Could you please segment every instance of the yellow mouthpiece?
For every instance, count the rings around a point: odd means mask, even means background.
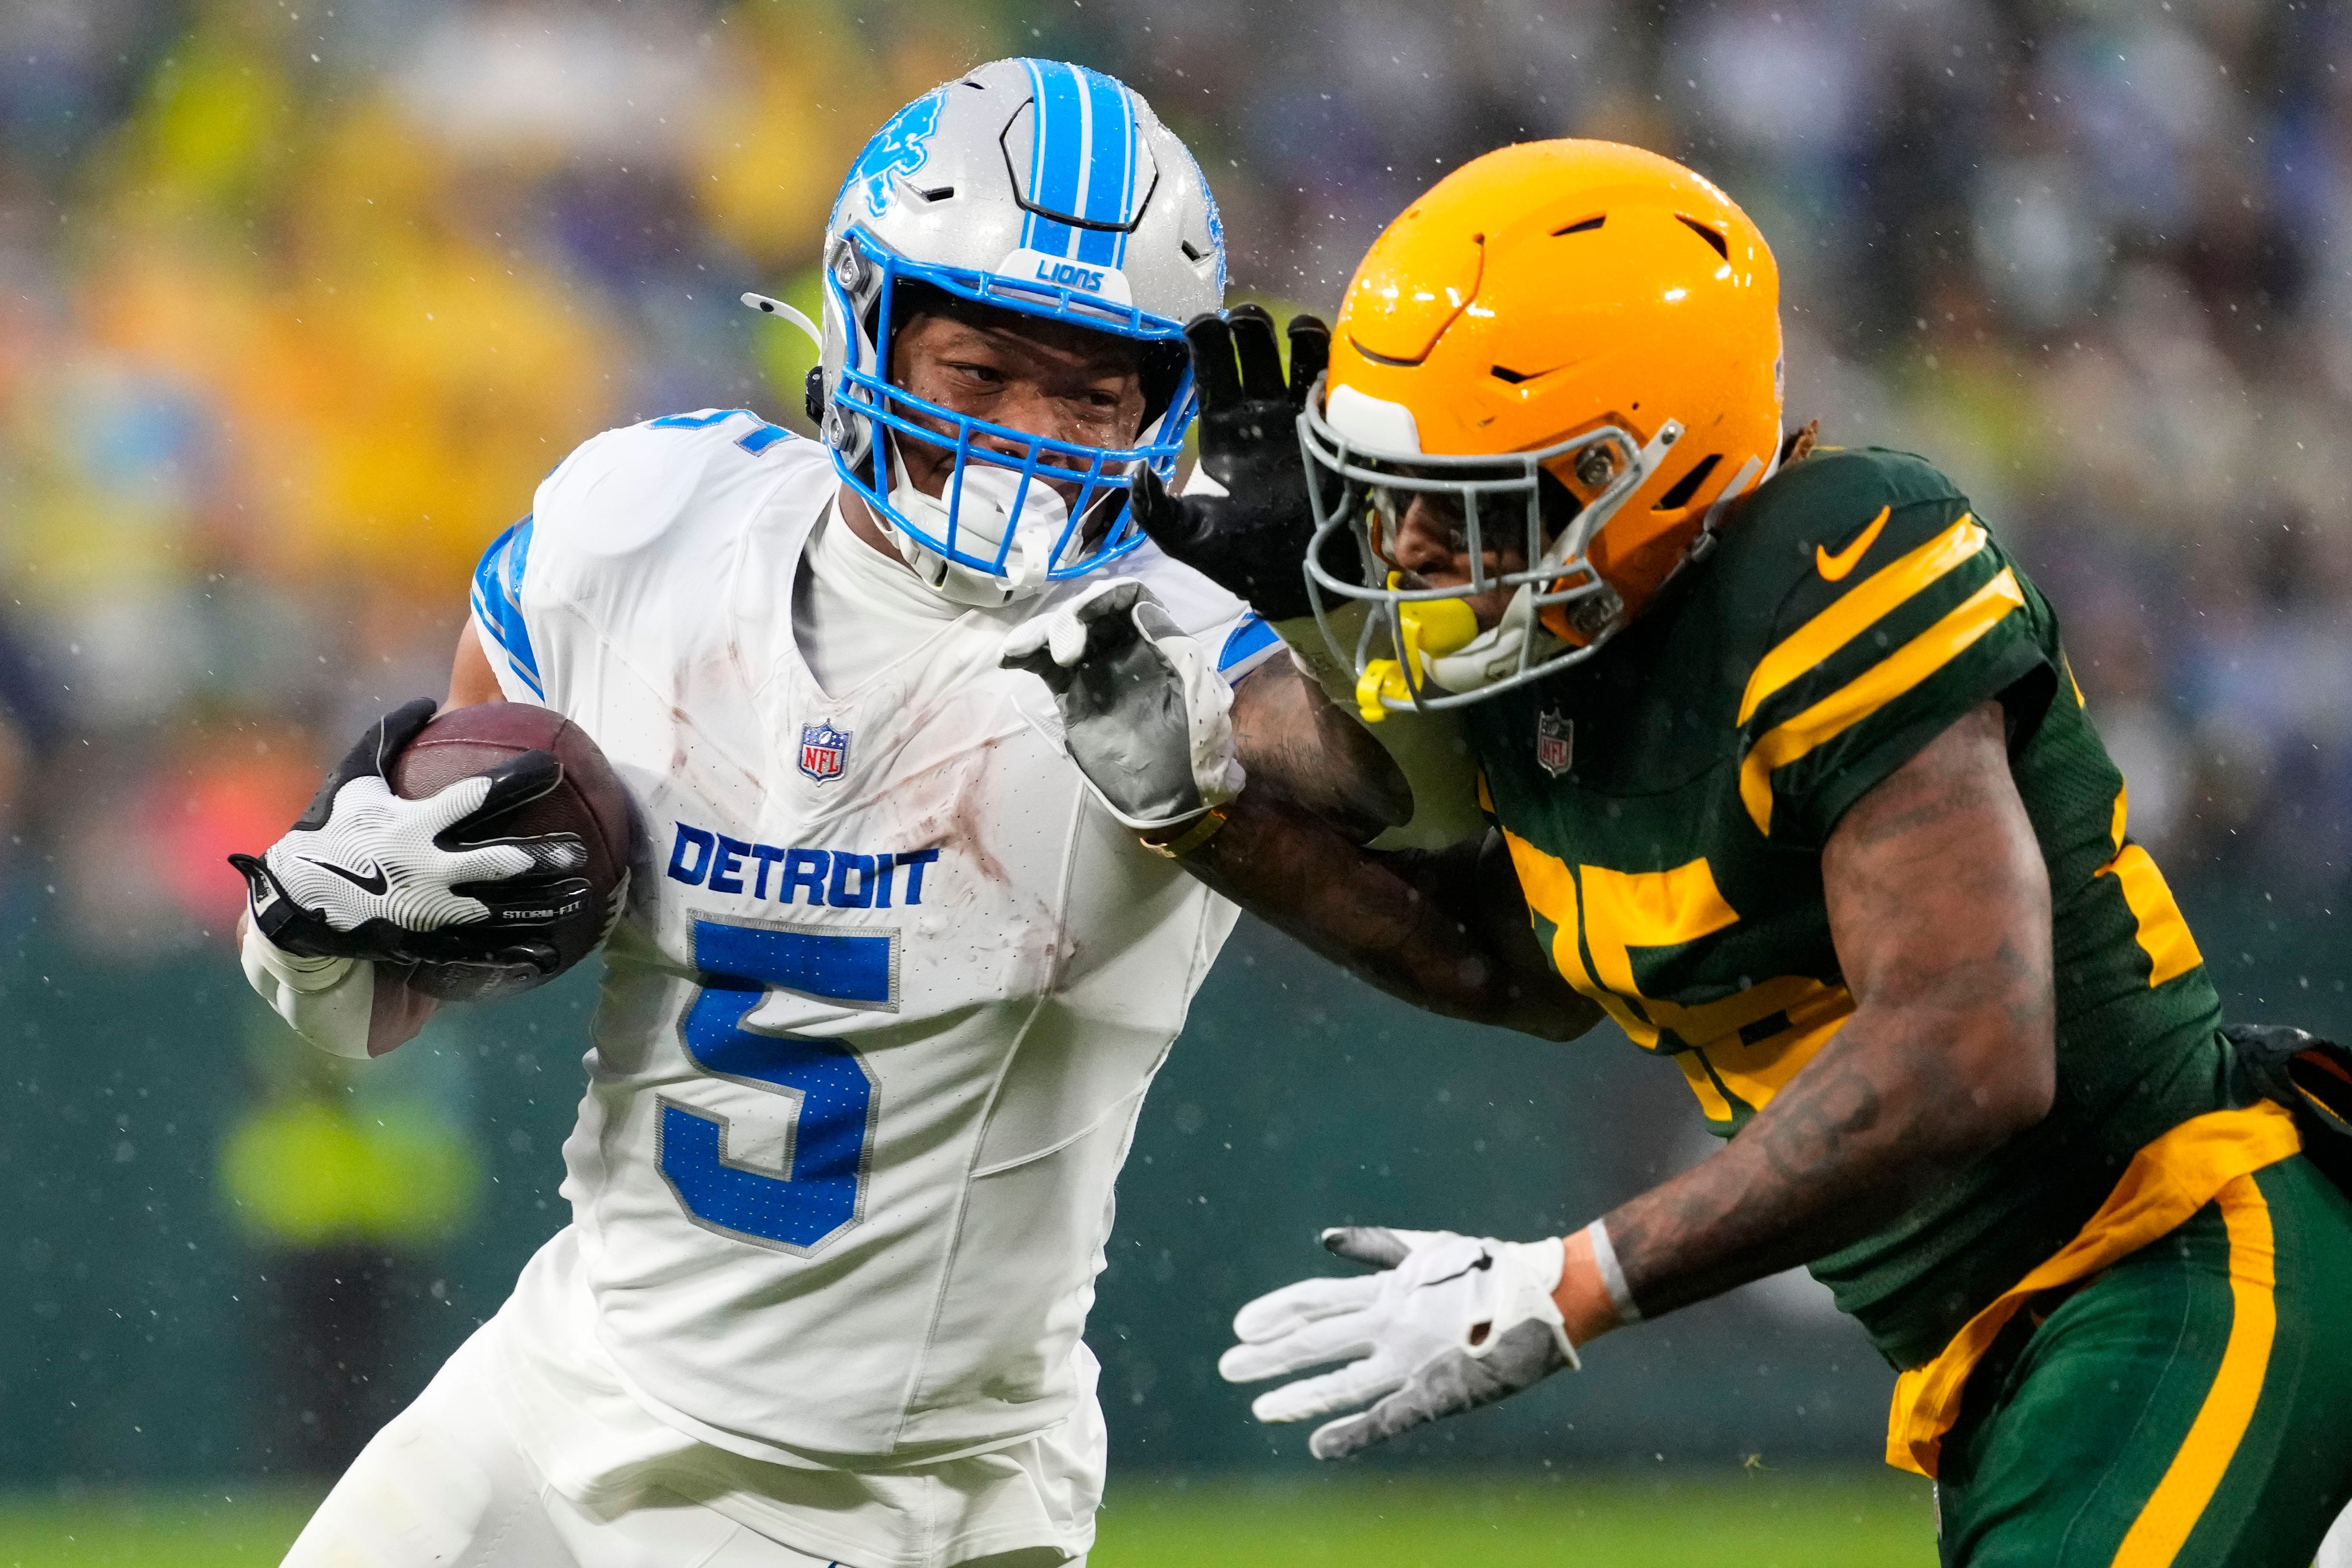
[[[1427,678],[1429,659],[1455,653],[1474,641],[1480,632],[1475,614],[1465,601],[1456,598],[1407,602],[1398,606],[1404,660],[1381,659],[1369,661],[1357,685],[1355,696],[1366,723],[1381,722],[1390,709],[1412,707],[1413,688],[1404,676],[1407,664]],[[1399,574],[1391,573],[1389,586],[1398,587]]]
[[[1476,638],[1479,630],[1475,616],[1465,600],[1450,598],[1406,603],[1399,607],[1407,658],[1420,664],[1424,658],[1438,658],[1456,653]]]

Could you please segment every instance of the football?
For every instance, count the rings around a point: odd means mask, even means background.
[[[445,1000],[472,1000],[530,990],[587,957],[602,939],[631,861],[632,817],[628,796],[600,749],[585,732],[557,712],[529,703],[496,702],[443,710],[393,760],[389,783],[404,798],[421,798],[534,748],[553,753],[562,771],[556,787],[520,805],[492,824],[496,834],[523,836],[560,833],[575,834],[586,847],[588,897],[532,933],[558,950],[559,966],[545,976],[486,982],[479,969],[465,965],[420,964],[406,979],[411,988]]]

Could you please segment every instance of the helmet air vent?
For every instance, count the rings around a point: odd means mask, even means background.
[[[1516,385],[1532,379],[1535,373],[1525,373],[1514,370],[1508,367],[1497,364],[1491,367],[1491,373],[1496,378],[1507,384]]]
[[[1606,222],[1606,214],[1596,216],[1570,224],[1551,232],[1554,237],[1600,229]]]
[[[1706,242],[1721,258],[1727,260],[1727,243],[1723,234],[1718,230],[1685,215],[1677,214],[1678,220]]]
[[[915,194],[928,203],[935,203],[950,199],[956,195],[956,188],[952,185],[945,185],[932,188],[918,190]]]
[[[1188,260],[1197,263],[1206,258],[1207,253],[1197,248],[1188,240],[1180,241],[1180,249]]]
[[[1662,511],[1677,510],[1688,505],[1703,483],[1720,461],[1720,454],[1710,454],[1698,462],[1656,502],[1654,510]]]

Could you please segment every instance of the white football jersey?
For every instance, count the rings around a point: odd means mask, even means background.
[[[852,691],[823,690],[796,647],[790,615],[803,546],[838,487],[824,450],[740,410],[705,410],[605,433],[575,450],[540,487],[533,513],[491,548],[475,579],[474,616],[507,696],[557,710],[595,739],[633,795],[645,840],[626,912],[613,936],[565,1183],[601,1342],[634,1397],[676,1429],[751,1458],[866,1469],[919,1464],[1012,1445],[1063,1419],[1092,1388],[1080,1336],[1112,1220],[1112,1192],[1146,1089],[1235,915],[1195,879],[1140,847],[1091,796],[1060,747],[1058,714],[1043,682],[997,666],[1006,630],[1081,588],[1074,582],[1006,611],[970,611]],[[1236,600],[1146,545],[1108,570],[1143,579],[1235,677],[1274,649],[1274,636]]]

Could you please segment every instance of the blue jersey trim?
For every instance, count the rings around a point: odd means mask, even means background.
[[[1218,667],[1220,672],[1225,671],[1264,651],[1277,639],[1277,634],[1266,621],[1254,614],[1249,616],[1230,633],[1219,655]]]
[[[479,623],[507,657],[511,668],[535,697],[545,697],[539,669],[520,601],[534,520],[528,515],[498,537],[485,552],[475,572],[471,592],[472,607]]]
[[[700,416],[677,415],[660,417],[646,422],[649,427],[659,429],[705,429],[740,414],[754,421],[755,429],[737,439],[734,444],[751,455],[758,456],[777,441],[793,438],[790,431],[764,421],[753,411],[742,407],[713,411]]]

